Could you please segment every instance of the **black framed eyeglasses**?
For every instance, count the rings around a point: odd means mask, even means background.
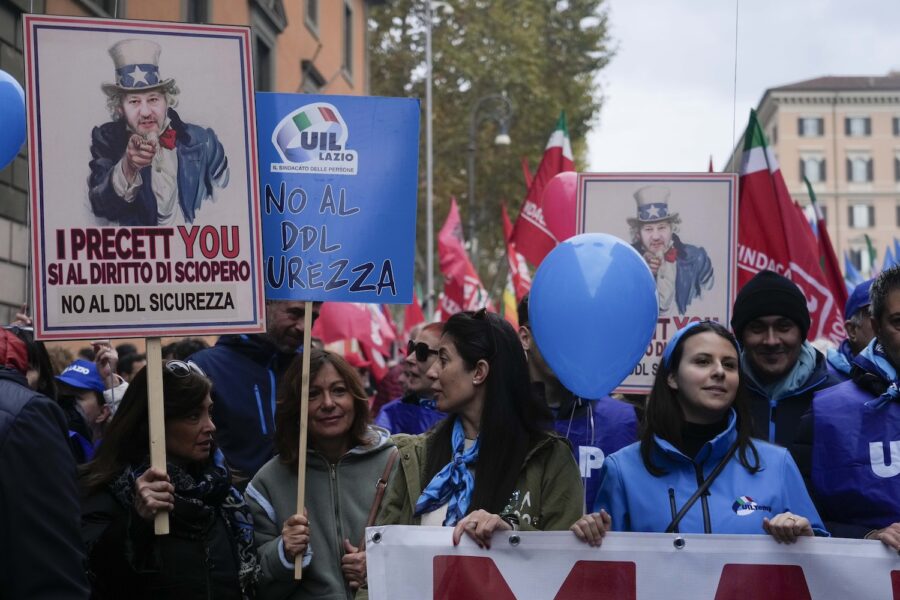
[[[409,340],[407,347],[407,355],[415,354],[416,360],[420,362],[426,362],[431,354],[438,355],[438,351],[430,348],[428,345],[422,342],[416,343],[412,340]]]
[[[207,377],[204,371],[193,361],[184,361],[175,359],[164,362],[164,366],[167,371],[178,378],[184,378],[189,376],[193,373],[203,377]]]

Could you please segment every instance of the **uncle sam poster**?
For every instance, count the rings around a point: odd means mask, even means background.
[[[256,142],[249,28],[239,27],[25,15],[26,58],[36,335],[44,339],[245,333],[262,331],[264,316]]]
[[[577,231],[608,233],[626,241],[644,258],[656,283],[659,316],[656,331],[642,359],[615,391],[621,393],[649,393],[666,344],[675,332],[694,321],[715,320],[730,328],[731,308],[736,292],[737,175],[720,173],[687,174],[679,173],[580,173],[578,179],[577,210]]]

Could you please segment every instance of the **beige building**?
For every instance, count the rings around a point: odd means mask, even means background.
[[[0,5],[0,69],[10,73],[24,86],[22,15],[30,10],[43,14],[203,23],[250,25],[252,30],[255,82],[257,90],[264,91],[362,95],[368,93],[367,26],[369,7],[384,0],[4,0]],[[28,166],[25,147],[8,168],[0,170],[0,324],[7,324],[26,300],[30,250],[28,234]]]
[[[809,204],[809,195],[803,180],[804,174],[811,183],[819,204],[824,210],[829,233],[843,267],[843,256],[846,251],[857,268],[869,274],[869,263],[865,235],[870,237],[878,255],[877,264],[881,264],[887,245],[891,246],[900,226],[900,73],[892,72],[885,76],[828,76],[767,89],[757,109],[759,121],[776,155],[787,186],[793,198],[804,205]]]

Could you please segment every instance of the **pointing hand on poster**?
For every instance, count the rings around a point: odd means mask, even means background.
[[[127,179],[130,183],[141,169],[150,165],[157,150],[157,145],[152,139],[146,139],[140,135],[134,133],[129,140],[126,150],[125,160],[123,166]]]
[[[0,70],[0,169],[11,163],[25,142],[26,125],[25,102],[24,91],[18,82],[7,72]]]
[[[645,351],[655,329],[658,315],[658,307],[655,282],[645,261],[628,243],[608,234],[591,233],[578,235],[557,246],[542,262],[536,273],[531,291],[530,310],[534,336],[541,353],[566,388],[586,399],[598,399],[608,394],[630,373]]]

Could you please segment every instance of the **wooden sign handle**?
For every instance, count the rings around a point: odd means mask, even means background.
[[[304,515],[305,499],[305,481],[307,452],[308,418],[309,387],[310,383],[309,373],[313,302],[305,302],[301,385],[300,430],[298,461],[297,514]],[[299,554],[294,557],[294,580],[302,580],[302,570],[303,554]]]
[[[156,337],[146,339],[147,376],[148,388],[148,405],[151,467],[166,472],[166,455],[163,380],[163,368],[161,348],[161,339]],[[161,510],[156,513],[154,520],[154,531],[156,535],[169,535],[169,513]]]

